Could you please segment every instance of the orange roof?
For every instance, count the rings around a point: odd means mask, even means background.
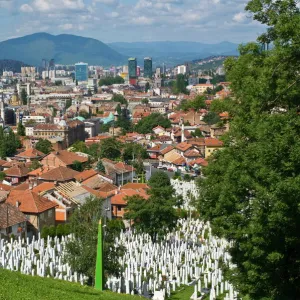
[[[185,142],[183,142],[179,144],[176,146],[176,150],[177,149],[184,152],[193,147],[192,145]]]
[[[29,189],[29,183],[23,182],[25,183],[19,184],[21,185],[15,186],[12,190],[26,191],[25,190]]]
[[[28,175],[29,171],[28,167],[27,167],[23,164],[17,164],[19,165],[14,165],[8,169],[3,172],[9,177],[24,177]]]
[[[3,190],[1,191],[5,190],[3,191],[9,191],[14,187],[1,183],[0,184],[0,191]]]
[[[200,153],[193,149],[188,151],[183,155],[186,157],[199,157],[201,156]]]
[[[221,147],[223,146],[223,142],[215,138],[206,138],[205,141],[205,145],[208,147]]]
[[[90,170],[86,170],[78,174],[74,177],[77,181],[81,182],[86,180],[98,174],[95,170],[91,169]]]
[[[207,166],[208,164],[208,163],[205,159],[201,158],[197,158],[199,159],[194,160],[189,163],[191,165],[198,164],[196,165]]]
[[[173,150],[175,148],[172,146],[168,146],[159,152],[163,155]]]
[[[40,184],[32,189],[33,192],[39,194],[45,192],[46,192],[55,188],[55,184],[51,182],[44,182]]]
[[[48,157],[54,156],[56,160],[57,159],[61,161],[66,165],[71,165],[75,162],[73,161],[78,161],[82,163],[84,163],[88,161],[88,158],[81,156],[73,152],[70,152],[66,150],[60,150],[62,151],[52,152],[43,158],[43,164],[47,164],[47,159],[51,159]]]
[[[54,169],[47,166],[44,167],[42,167],[32,171],[27,174],[30,176],[39,176],[47,172],[52,169]]]
[[[145,190],[150,188],[147,184],[143,183],[128,183],[124,185],[121,188],[122,190],[127,189],[133,189],[135,190],[140,189],[145,189]]]
[[[123,189],[117,194],[111,198],[111,204],[114,205],[127,205],[127,197],[133,196],[135,195],[139,195],[144,198],[147,199],[149,198],[149,194],[148,196],[145,192],[143,194],[142,190],[138,191],[131,189]]]
[[[33,148],[29,149],[17,155],[16,156],[16,157],[23,158],[38,158],[44,156],[45,154]]]
[[[66,167],[61,166],[56,168],[55,168],[39,176],[39,180],[40,179],[47,181],[59,181],[61,182],[70,180],[76,178],[74,177],[80,173],[76,171]]]
[[[37,213],[41,213],[55,207],[57,205],[46,198],[39,195],[30,190],[25,190],[27,191],[11,191],[8,198],[7,197],[6,203],[9,203],[15,206],[16,206],[17,202],[19,203],[19,210],[24,213],[31,213],[35,214]]]

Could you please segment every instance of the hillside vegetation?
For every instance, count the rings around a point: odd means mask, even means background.
[[[59,300],[63,299],[74,300],[128,300],[141,299],[141,297],[113,293],[108,291],[102,292],[97,291],[90,287],[80,285],[76,283],[72,283],[48,278],[35,277],[19,274],[21,273],[0,269],[0,300],[7,300]]]

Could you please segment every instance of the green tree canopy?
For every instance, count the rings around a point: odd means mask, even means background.
[[[128,103],[124,96],[120,94],[114,94],[112,98],[112,101],[116,102],[120,102],[119,103],[124,105],[128,105]]]
[[[237,59],[229,58],[224,65],[234,94],[233,104],[229,111],[232,118],[229,132],[225,137],[225,146],[223,150],[215,153],[204,172],[205,178],[200,181],[200,190],[199,209],[203,218],[211,221],[214,233],[224,237],[231,241],[230,253],[236,267],[228,273],[231,279],[243,298],[256,299],[284,300],[300,298],[300,254],[296,249],[300,249],[300,164],[300,145],[299,140],[300,128],[299,109],[300,103],[299,66],[300,14],[297,1],[289,0],[274,1],[264,0],[252,0],[247,4],[246,10],[254,15],[254,19],[268,26],[267,31],[258,38],[260,45],[252,43],[239,48],[241,56]],[[272,50],[266,47],[269,43],[273,44]]]
[[[28,96],[26,91],[25,88],[22,88],[20,98],[21,96],[21,100],[23,105],[27,105],[27,96]]]
[[[79,112],[79,116],[84,118],[85,119],[89,119],[90,117],[89,111],[88,113],[86,110],[80,110]]]
[[[210,111],[203,117],[203,121],[209,125],[212,125],[217,123],[221,121],[221,120],[218,114],[212,111]]]
[[[109,138],[102,141],[101,140],[100,147],[100,158],[106,158],[114,160],[120,158],[121,154],[121,143],[114,138]]]
[[[169,119],[159,113],[153,113],[148,116],[142,119],[136,124],[135,129],[138,133],[146,134],[147,133],[151,133],[153,128],[154,128],[159,125],[165,128],[169,128],[171,127],[171,123]]]
[[[145,92],[147,93],[150,88],[150,83],[148,82],[146,82],[145,87]]]
[[[17,133],[19,136],[23,136],[27,135],[25,133],[25,128],[23,124],[21,123],[23,122],[19,122],[17,128]]]
[[[117,76],[115,77],[109,77],[103,78],[99,80],[99,86],[107,86],[115,84],[123,84],[125,81],[124,80],[121,76]]]
[[[3,159],[7,158],[5,157],[13,156],[16,152],[16,151],[21,145],[19,138],[18,138],[10,128],[7,133],[7,130],[4,130],[2,126],[1,125],[0,128],[0,157]]]
[[[186,88],[188,84],[188,83],[184,75],[182,74],[178,74],[176,78],[175,84],[174,84],[172,89],[173,93],[177,94],[184,93],[184,94],[188,94],[188,92]]]
[[[39,140],[35,146],[35,148],[45,154],[49,154],[53,149],[52,150],[52,146],[51,142],[45,139],[39,139]]]
[[[84,170],[83,163],[77,160],[75,160],[74,162],[73,160],[72,166],[71,166],[73,170],[80,172],[82,172]]]
[[[103,173],[106,173],[105,167],[104,166],[101,160],[100,159],[97,163],[96,170]]]
[[[198,111],[199,109],[206,108],[205,99],[205,97],[203,96],[198,95],[192,100],[182,100],[180,104],[176,109],[179,110],[187,111],[191,109]]]
[[[149,182],[150,187],[149,198],[145,199],[139,195],[135,195],[127,198],[127,209],[124,217],[134,221],[134,226],[137,231],[148,233],[154,241],[160,238],[169,231],[175,228],[178,217],[174,207],[177,202],[173,189],[170,183],[170,180],[164,172],[157,172],[152,177]]]
[[[86,203],[80,206],[80,209],[76,209],[73,214],[70,221],[70,232],[74,235],[74,239],[68,240],[66,247],[66,252],[65,259],[69,264],[73,270],[84,274],[89,277],[89,284],[93,285],[95,278],[95,271],[97,247],[98,221],[102,218],[102,204],[103,200],[95,197],[86,198]],[[124,248],[120,246],[115,247],[114,240],[117,235],[120,231],[118,231],[116,226],[108,226],[105,232],[104,253],[104,265],[105,275],[113,275],[118,276],[121,270],[121,268],[118,262],[118,258],[124,253]]]

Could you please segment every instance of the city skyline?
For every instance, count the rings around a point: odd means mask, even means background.
[[[156,0],[150,1],[138,0],[35,0],[6,0],[0,2],[2,24],[10,26],[1,26],[6,29],[0,32],[0,41],[43,31],[56,35],[66,33],[95,38],[106,43],[115,42],[160,41],[194,41],[208,43],[215,43],[223,41],[238,43],[254,41],[259,34],[264,31],[264,27],[253,21],[250,15],[243,10],[247,1],[241,0]]]

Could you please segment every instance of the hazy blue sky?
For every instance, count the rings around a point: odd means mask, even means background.
[[[54,34],[69,33],[96,38],[104,42],[123,41],[181,41],[186,40],[212,43],[221,41],[244,42],[254,40],[263,30],[262,26],[252,20],[251,15],[245,13],[244,8],[247,1],[241,0],[124,0],[0,0],[0,19],[1,25],[0,40],[3,40],[42,31]]]

